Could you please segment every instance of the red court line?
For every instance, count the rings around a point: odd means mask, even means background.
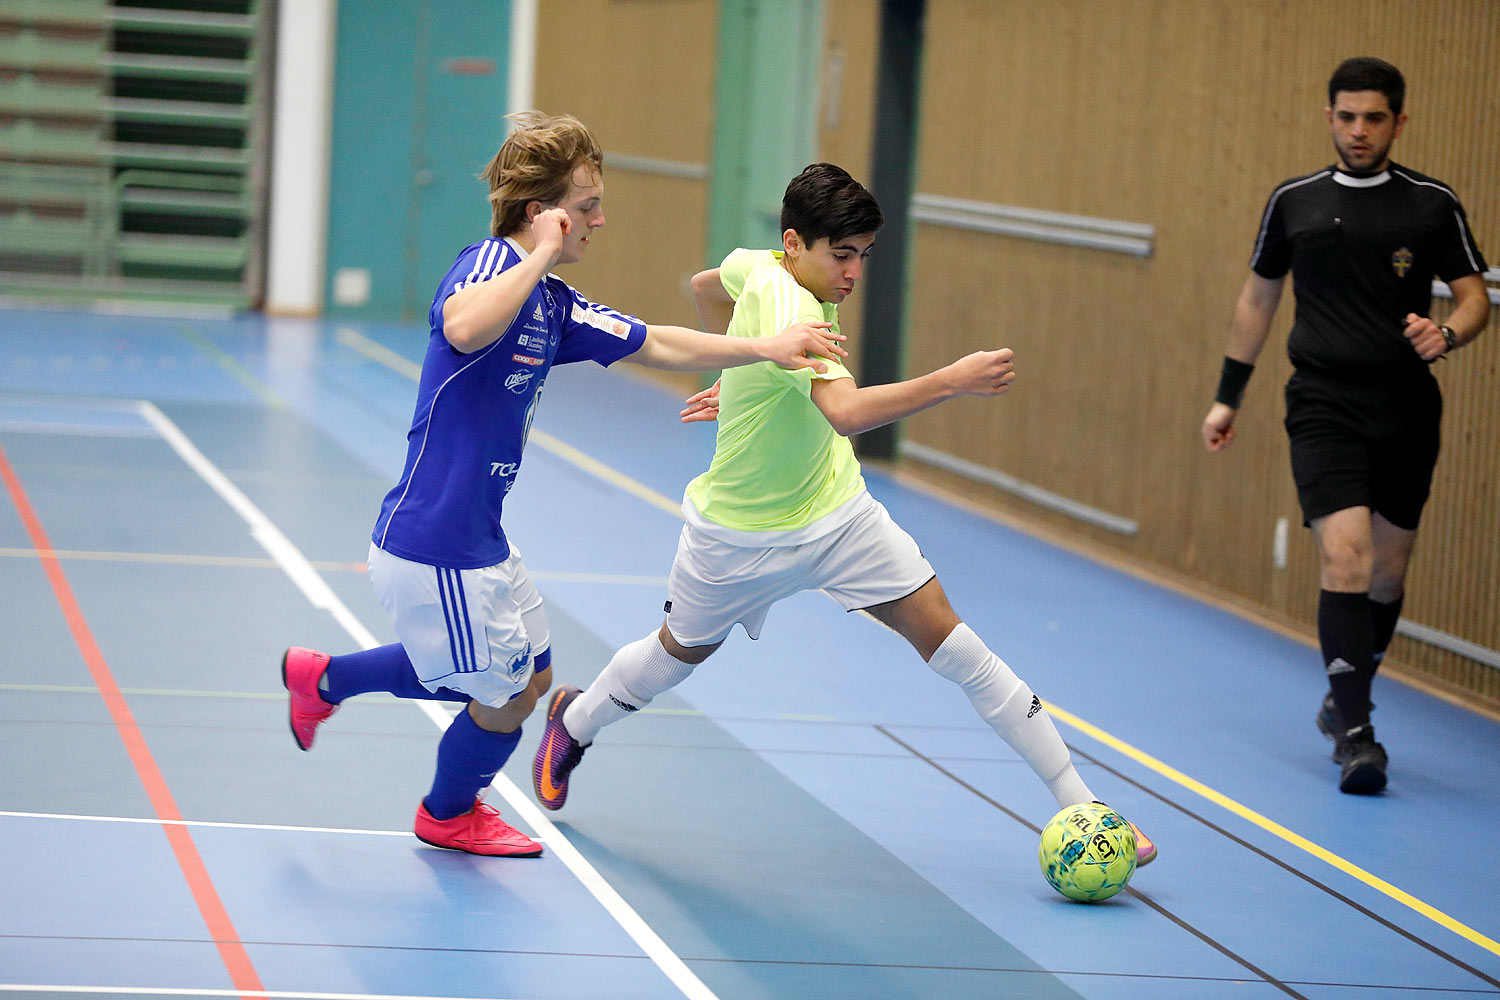
[[[4,449],[0,447],[0,473],[35,548],[67,623],[115,724],[158,818],[179,821],[183,819],[139,728],[91,632],[41,524],[7,458]],[[244,947],[239,938],[186,827],[173,823],[162,826],[206,925],[237,990],[263,992],[263,986]]]

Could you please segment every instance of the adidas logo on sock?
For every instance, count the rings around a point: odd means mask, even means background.
[[[1327,664],[1326,671],[1329,676],[1333,675],[1353,672],[1356,668],[1346,660],[1341,657],[1336,657],[1333,661]]]
[[[639,710],[639,707],[624,702],[612,695],[612,693],[609,697],[611,702],[621,709],[627,712],[635,712]]]
[[[1037,696],[1033,695],[1031,706],[1027,714],[1027,718],[1029,719],[1033,717],[1042,710],[1042,704]]]

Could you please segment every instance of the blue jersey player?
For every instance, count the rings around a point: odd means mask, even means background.
[[[621,359],[668,370],[706,371],[760,362],[825,370],[822,360],[844,354],[826,324],[799,323],[774,338],[755,340],[717,336],[677,327],[646,325],[636,318],[591,302],[550,272],[552,266],[580,261],[594,231],[603,225],[602,151],[588,129],[571,116],[517,115],[517,126],[481,176],[489,183],[493,236],[464,249],[443,279],[429,311],[430,333],[403,473],[382,503],[369,554],[370,577],[401,642],[341,656],[293,646],[282,658],[282,678],[290,697],[290,727],[300,749],[311,749],[317,729],[352,695],[381,690],[405,698],[466,702],[438,744],[435,781],[416,811],[415,835],[428,844],[483,855],[537,857],[542,846],[505,823],[481,795],[519,743],[522,722],[551,683],[549,633],[542,602],[502,524],[503,503],[518,474],[528,432],[552,366],[590,360],[606,366]]]

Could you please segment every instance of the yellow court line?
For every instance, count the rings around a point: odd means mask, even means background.
[[[1198,795],[1258,826],[1289,844],[1331,865],[1454,933],[1499,956],[1500,944],[1434,907],[1313,842],[1048,701],[1047,706],[1054,716]],[[531,439],[566,460],[662,510],[682,518],[680,505],[576,448],[533,428]],[[411,375],[411,362],[403,360],[405,366],[392,365],[373,351],[366,354],[403,374]],[[358,351],[356,340],[366,340],[358,333],[341,331],[341,340]]]
[[[670,500],[661,494],[621,473],[578,449],[543,431],[533,428],[529,439],[554,454],[659,509],[681,519],[681,504]]]
[[[680,504],[674,502],[544,431],[533,427],[528,440],[653,506],[680,518]],[[420,366],[350,328],[344,327],[337,331],[336,338],[341,344],[403,376],[415,381],[420,379]]]
[[[178,329],[179,336],[208,357],[227,374],[260,398],[273,410],[287,410],[286,402],[264,382],[252,374],[229,355],[217,347],[205,336],[193,327],[183,324]]]
[[[1052,715],[1157,773],[1351,876],[1464,938],[1495,954],[1500,955],[1500,944],[1414,896],[1244,805],[1048,701],[1044,704]]]

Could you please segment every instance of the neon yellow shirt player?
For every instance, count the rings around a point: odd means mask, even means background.
[[[907,639],[932,670],[960,686],[979,714],[1049,788],[1060,809],[1098,799],[1080,777],[1041,699],[957,616],[919,546],[866,490],[849,438],[963,395],[996,396],[1008,391],[1015,377],[1011,350],[978,351],[914,380],[860,388],[842,364],[830,359],[826,371],[814,374],[759,363],[725,372],[718,386],[690,398],[683,420],[718,419],[716,451],[709,469],[689,484],[684,501],[685,523],[668,581],[667,617],[659,629],[620,649],[586,690],[562,684],[549,702],[548,721],[534,764],[535,791],[542,805],[557,810],[566,801],[570,775],[601,728],[632,714],[684,679],[725,641],[736,623],[756,639],[773,604],[804,590],[823,590],[848,610],[863,610]],[[696,274],[692,284],[705,329],[735,337],[765,337],[798,320],[837,325],[837,308],[858,282],[884,217],[870,192],[836,165],[812,164],[789,183],[782,203],[782,250],[736,250],[718,268]],[[1156,847],[1133,826],[1139,867],[1155,859]]]

